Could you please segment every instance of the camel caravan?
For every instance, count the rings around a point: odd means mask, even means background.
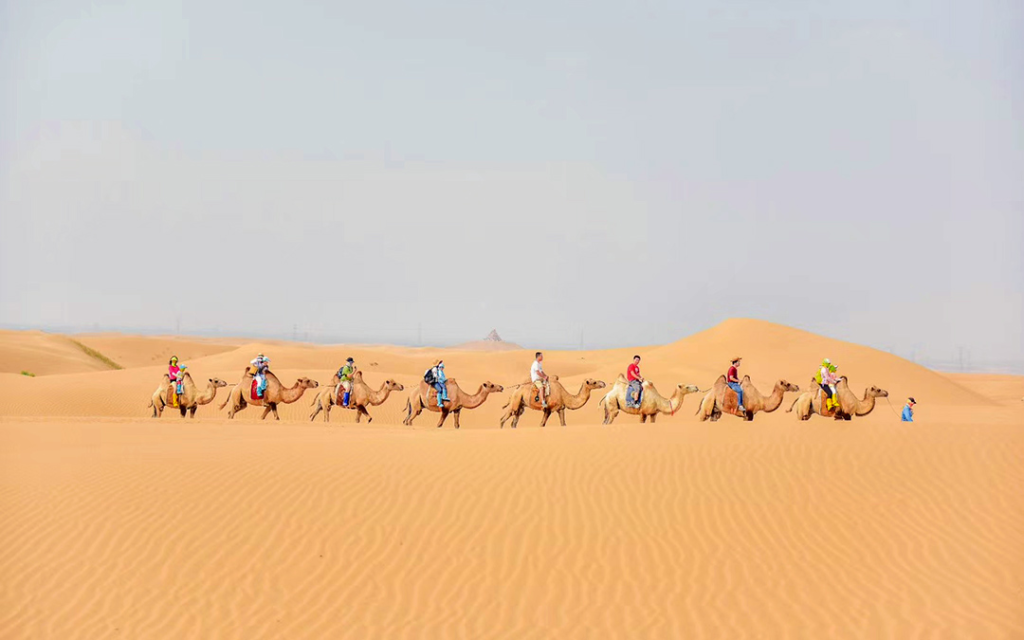
[[[692,384],[677,384],[670,396],[663,396],[653,383],[640,375],[640,358],[638,354],[598,402],[604,416],[603,425],[611,425],[620,413],[639,417],[639,423],[656,422],[658,415],[676,415],[688,395],[702,393],[696,412],[700,421],[717,421],[726,414],[751,422],[758,413],[773,413],[783,405],[785,393],[799,393],[786,411],[805,421],[814,415],[845,421],[872,413],[877,398],[888,398],[888,392],[875,386],[868,387],[860,398],[851,390],[847,376],[837,376],[837,367],[826,358],[807,391],[780,378],[767,396],[754,386],[749,376],[738,377],[743,358],[732,358],[727,373],[718,377],[707,391]],[[260,353],[245,369],[239,382],[231,384],[212,376],[204,387],[197,385],[188,369],[173,356],[147,407],[157,419],[166,408],[178,409],[181,417],[194,417],[199,407],[213,403],[220,389],[227,387],[226,398],[218,406],[231,419],[248,406],[263,407],[261,420],[272,414],[279,421],[278,405],[296,403],[311,389],[310,422],[322,414],[324,422],[329,424],[332,408],[354,411],[356,423],[374,421],[369,409],[383,405],[395,392],[405,391],[405,385],[388,378],[375,388],[366,382],[350,357],[325,386],[308,377],[299,377],[288,387],[270,370],[270,360]],[[512,386],[497,425],[502,429],[508,422],[514,430],[527,409],[540,413],[539,426],[544,427],[553,413],[558,415],[561,426],[566,426],[566,411],[579,411],[589,402],[593,391],[607,388],[606,382],[591,378],[584,379],[575,393],[569,392],[556,375],[549,376],[543,369],[543,353],[536,352],[528,380]],[[436,360],[406,398],[402,423],[409,427],[423,411],[436,412],[440,429],[451,415],[455,430],[460,428],[461,411],[479,408],[493,395],[504,393],[506,387],[486,380],[472,392],[463,389],[454,378],[448,378],[443,360]],[[904,409],[903,421],[913,421],[913,397]]]

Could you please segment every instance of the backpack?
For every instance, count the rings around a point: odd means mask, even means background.
[[[430,368],[425,372],[424,376],[424,380],[427,384],[432,385],[436,384],[436,377],[434,369]]]

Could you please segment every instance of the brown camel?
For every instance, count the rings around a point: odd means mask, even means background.
[[[646,381],[642,384],[643,390],[641,397],[640,407],[627,407],[625,397],[629,381],[620,373],[612,388],[601,400],[600,405],[604,406],[605,416],[603,424],[611,424],[620,411],[633,415],[639,415],[642,424],[649,418],[653,424],[659,412],[672,415],[682,406],[685,396],[691,393],[699,392],[699,388],[693,385],[685,385],[679,384],[673,395],[669,398],[662,397],[651,383]]]
[[[823,398],[824,393],[812,378],[812,390],[801,394],[786,412],[795,412],[800,420],[807,420],[815,413],[824,417],[833,417],[837,420],[851,420],[853,416],[866,416],[874,410],[876,397],[888,397],[888,392],[875,386],[868,387],[865,391],[863,399],[858,399],[849,386],[847,376],[842,376],[836,386],[836,393],[840,407],[829,410],[824,408]]]
[[[390,378],[382,384],[380,390],[374,391],[364,382],[360,371],[356,371],[353,376],[349,408],[357,410],[355,422],[359,423],[362,416],[366,415],[369,424],[373,420],[365,408],[368,406],[377,406],[386,401],[392,391],[404,391],[404,386]],[[324,421],[329,423],[329,417],[332,406],[338,405],[336,390],[339,381],[335,374],[331,386],[323,388],[315,397],[312,404],[315,408],[310,417],[311,422],[322,410],[324,414]]]
[[[799,386],[780,379],[775,383],[772,393],[766,397],[751,383],[749,376],[744,376],[740,383],[744,393],[744,414],[739,414],[737,393],[726,385],[726,378],[723,374],[716,381],[712,389],[705,395],[697,412],[701,421],[709,420],[716,421],[725,413],[739,417],[747,421],[753,420],[754,414],[758,412],[770,413],[778,409],[781,405],[784,393],[789,392],[799,392]]]
[[[558,380],[557,376],[550,376],[550,390],[547,396],[547,408],[543,407],[539,399],[536,387],[529,383],[521,385],[512,395],[508,403],[504,406],[506,410],[499,423],[502,428],[507,420],[512,419],[511,427],[516,429],[519,420],[527,407],[543,413],[540,426],[544,427],[551,414],[557,412],[562,426],[566,426],[565,417],[565,409],[576,410],[584,406],[590,398],[591,390],[605,388],[606,384],[602,381],[587,379],[582,383],[580,391],[575,394],[570,394]]]
[[[231,390],[226,401],[219,406],[220,410],[229,405],[228,418],[233,419],[234,415],[249,405],[265,407],[261,419],[265,419],[269,413],[273,412],[276,421],[280,419],[277,410],[277,404],[290,404],[299,400],[307,389],[317,388],[320,383],[305,377],[300,377],[292,387],[284,387],[278,378],[270,371],[266,371],[267,387],[262,398],[254,400],[251,396],[251,388],[254,375],[247,369],[240,383]]]
[[[211,403],[215,398],[219,388],[226,387],[227,383],[218,378],[209,378],[207,387],[201,391],[197,387],[187,371],[183,377],[183,392],[179,397],[179,409],[182,417],[188,415],[194,418],[198,406]],[[167,406],[167,399],[171,393],[171,384],[168,374],[163,374],[163,381],[154,392],[149,405],[153,410],[153,417],[158,418],[162,416],[162,412]]]
[[[425,409],[441,413],[437,428],[441,428],[449,414],[454,414],[454,424],[456,429],[460,429],[460,412],[464,409],[474,409],[480,406],[491,393],[500,393],[504,391],[503,387],[488,381],[481,384],[477,392],[473,394],[468,394],[459,387],[454,378],[447,380],[446,384],[449,400],[444,402],[442,407],[437,406],[437,393],[433,386],[421,380],[418,386],[409,397],[406,408],[407,415],[402,423],[411,426],[414,419]]]

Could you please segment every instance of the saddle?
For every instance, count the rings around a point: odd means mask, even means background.
[[[531,402],[539,406],[541,405],[541,399],[539,393],[535,384],[531,382],[530,384],[531,394],[530,398]],[[551,391],[550,380],[545,380],[543,384],[546,398],[550,398]]]
[[[437,397],[438,393],[436,388],[431,387],[428,392],[428,396],[427,400],[430,406],[437,407]],[[450,405],[452,400],[448,399],[445,403]]]
[[[641,405],[642,391],[642,384],[637,380],[633,380],[629,382],[626,391],[626,406],[629,408],[637,408]]]
[[[743,417],[745,416],[738,411],[739,406],[737,393],[730,387],[726,386],[722,396],[722,400],[720,408],[723,413],[727,413],[736,416]]]

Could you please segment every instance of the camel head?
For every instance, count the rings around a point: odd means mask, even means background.
[[[700,390],[698,386],[692,385],[687,385],[679,384],[676,389],[680,389],[684,391],[684,394],[698,393]]]
[[[867,395],[871,397],[888,397],[888,392],[875,386],[871,386],[867,391]]]
[[[776,388],[781,387],[784,392],[799,392],[800,390],[799,386],[795,384],[789,383],[786,380],[782,379],[776,383]]]
[[[226,382],[218,378],[209,378],[209,383],[218,388],[224,387],[228,386]]]
[[[606,383],[602,381],[587,378],[584,382],[584,386],[589,389],[601,389],[606,387]]]
[[[490,393],[500,393],[504,391],[503,386],[492,383],[489,381],[485,381],[481,386],[482,388]]]
[[[319,382],[310,379],[305,377],[300,377],[296,382],[297,386],[307,389],[313,389],[319,387]]]
[[[404,390],[404,386],[396,381],[392,379],[388,379],[385,383],[385,388],[386,388],[392,391],[400,391]]]

